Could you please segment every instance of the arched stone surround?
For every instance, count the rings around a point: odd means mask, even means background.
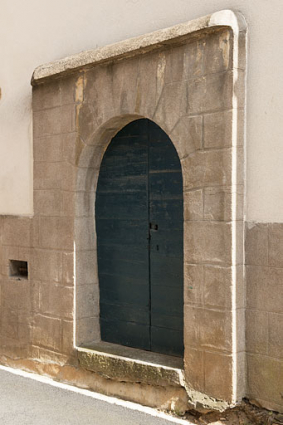
[[[97,272],[94,208],[96,187],[100,164],[104,153],[113,136],[128,123],[139,118],[147,118],[155,122],[168,134],[178,153],[182,165],[184,193],[184,355],[185,387],[198,394],[233,404],[245,395],[245,364],[243,256],[243,226],[244,156],[243,152],[244,132],[245,82],[245,27],[233,12],[225,11],[177,28],[157,33],[154,43],[148,38],[134,40],[135,48],[125,42],[115,47],[111,46],[90,59],[82,54],[77,58],[59,62],[51,68],[43,67],[34,72],[34,136],[35,158],[44,158],[35,162],[35,212],[34,223],[39,223],[39,248],[62,253],[68,281],[73,288],[73,311],[67,312],[69,330],[64,353],[74,355],[78,347],[100,341],[99,320],[99,288]],[[63,208],[58,217],[50,205],[55,178],[63,194]],[[56,139],[61,148],[60,161],[56,160],[54,149]],[[37,329],[46,326],[39,319]],[[43,255],[37,262],[47,261]]]

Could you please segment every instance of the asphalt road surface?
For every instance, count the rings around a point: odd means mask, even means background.
[[[33,380],[31,375],[19,371],[20,375],[13,373],[7,369],[0,366],[0,425],[121,425],[171,425],[175,423],[190,423],[177,418],[165,418],[166,414],[160,414],[153,409],[145,408],[141,406],[125,402],[109,397],[102,396],[98,394],[68,386],[54,383],[50,380],[46,379],[41,382],[42,378],[35,375]]]

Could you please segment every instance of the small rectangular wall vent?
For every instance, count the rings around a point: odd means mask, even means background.
[[[12,277],[20,279],[28,279],[28,262],[24,261],[13,260],[9,260],[10,277]]]

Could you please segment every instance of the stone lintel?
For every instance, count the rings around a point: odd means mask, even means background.
[[[246,29],[246,24],[244,18],[240,15],[230,10],[223,10],[207,16],[183,23],[164,29],[158,30],[148,34],[129,39],[93,50],[84,51],[78,54],[74,55],[49,63],[40,66],[35,69],[32,76],[31,83],[34,87],[50,78],[55,78],[65,74],[76,72],[83,68],[90,67],[105,62],[117,60],[127,57],[134,56],[139,53],[144,53],[148,51],[153,50],[165,45],[180,42],[189,36],[192,37],[197,36],[198,32],[215,28],[229,27],[236,34]]]

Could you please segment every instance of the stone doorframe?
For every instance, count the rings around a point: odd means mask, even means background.
[[[70,234],[73,238],[73,250],[66,246],[73,254],[73,276],[75,288],[74,305],[74,348],[100,342],[99,319],[99,290],[97,269],[94,209],[97,180],[102,157],[113,136],[126,124],[139,118],[147,118],[155,122],[168,134],[178,153],[182,166],[184,190],[184,367],[186,386],[197,393],[234,404],[245,395],[245,345],[243,259],[244,134],[246,29],[244,19],[231,11],[222,11],[199,19],[93,51],[87,52],[36,68],[32,81],[34,88],[34,134],[36,147],[45,153],[44,136],[50,125],[55,129],[53,133],[62,141],[64,156],[62,166],[57,169],[61,179],[68,187],[69,204],[68,223]]]

